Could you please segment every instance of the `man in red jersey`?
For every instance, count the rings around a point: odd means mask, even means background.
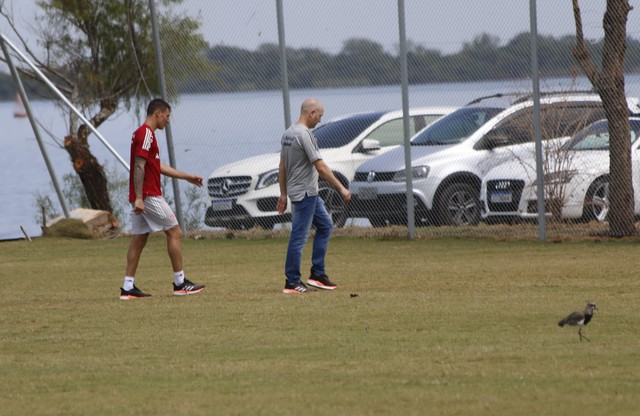
[[[134,278],[141,255],[151,232],[164,231],[167,237],[167,247],[174,273],[173,294],[178,296],[198,293],[204,289],[204,285],[195,284],[186,278],[183,270],[181,241],[182,235],[181,229],[172,210],[162,195],[160,175],[186,180],[199,187],[203,187],[203,178],[177,170],[160,162],[159,148],[155,134],[156,129],[164,129],[170,122],[171,106],[163,99],[154,99],[148,104],[146,122],[135,131],[132,138],[130,166],[130,201],[133,205],[132,226],[132,239],[128,250],[126,273],[120,297],[123,300],[147,297],[152,295],[142,292],[134,283]]]

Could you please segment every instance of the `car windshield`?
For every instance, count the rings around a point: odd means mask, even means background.
[[[316,128],[313,132],[317,140],[319,148],[335,148],[344,146],[351,142],[367,128],[379,119],[385,113],[381,112],[370,113],[354,115],[338,120],[323,124]]]
[[[505,109],[501,108],[491,107],[488,108],[476,107],[466,107],[458,110],[440,119],[416,135],[412,140],[411,145],[416,146],[449,145],[458,144],[468,137],[493,117]]]
[[[575,150],[609,150],[609,141],[608,120],[600,120],[586,127],[575,135],[576,136],[569,142],[565,146],[566,149]],[[640,120],[635,120],[630,120],[630,137],[631,143],[634,143],[640,134]]]

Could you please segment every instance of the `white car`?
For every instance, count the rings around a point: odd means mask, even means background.
[[[276,204],[280,194],[278,183],[278,170],[280,154],[276,152],[242,160],[217,168],[207,180],[208,193],[211,199],[205,215],[204,224],[213,227],[224,227],[234,229],[245,229],[257,225],[270,229],[275,224],[291,221],[290,204],[283,216],[276,211]],[[358,166],[365,161],[401,145],[404,138],[403,111],[373,112],[353,114],[337,118],[321,125],[314,130],[323,159],[342,183],[348,187]],[[456,109],[452,107],[410,108],[410,128],[412,134]],[[329,185],[320,180],[320,193],[334,221],[335,225],[339,227],[344,225],[347,217],[343,201],[339,194]]]
[[[500,94],[493,96],[480,98],[437,121],[411,139],[411,167],[416,225],[476,225],[481,219],[480,193],[482,178],[494,167],[507,161],[521,158],[533,152],[534,146],[532,97],[513,94]],[[406,186],[404,148],[398,148],[361,164],[350,187],[353,195],[349,208],[351,217],[368,219],[373,226],[383,226],[387,224],[407,224]],[[543,93],[540,100],[542,139],[551,143],[573,135],[580,128],[605,117],[600,97],[594,93],[566,92],[562,93]],[[630,113],[639,114],[638,99],[628,99]]]
[[[586,127],[561,147],[543,157],[543,175],[545,186],[545,216],[555,215],[558,219],[569,219],[605,221],[609,210],[609,136],[607,120],[600,120]],[[537,219],[538,215],[537,179],[535,153],[527,157],[500,165],[489,171],[483,180],[480,198],[483,206],[483,218],[489,222],[508,221],[518,218]],[[640,135],[640,118],[629,118],[631,130],[631,148],[632,178],[639,178],[640,173],[640,143],[637,139]],[[636,214],[640,214],[640,182],[636,179],[633,183]]]

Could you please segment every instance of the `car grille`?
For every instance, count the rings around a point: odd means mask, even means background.
[[[278,198],[274,197],[271,197],[267,198],[262,198],[257,201],[257,207],[259,211],[264,212],[269,212],[276,211],[277,204],[278,200]]]
[[[491,180],[487,182],[487,203],[490,211],[497,212],[512,212],[517,210],[519,205],[520,200],[524,186],[524,181],[520,180],[504,179],[499,180]],[[491,202],[490,198],[491,192],[511,192],[512,197],[511,202],[503,203],[499,203]]]
[[[353,182],[387,182],[392,181],[394,176],[395,176],[396,172],[356,172]],[[371,180],[368,179],[371,177]]]
[[[234,176],[230,177],[220,177],[210,178],[208,181],[208,190],[209,196],[221,198],[234,197],[244,194],[249,190],[252,181],[250,176]]]

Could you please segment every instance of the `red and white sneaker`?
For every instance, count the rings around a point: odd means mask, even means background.
[[[205,289],[205,286],[200,284],[196,284],[192,282],[187,279],[186,278],[180,286],[176,286],[174,282],[173,287],[173,295],[178,296],[182,296],[194,294],[198,293]]]

